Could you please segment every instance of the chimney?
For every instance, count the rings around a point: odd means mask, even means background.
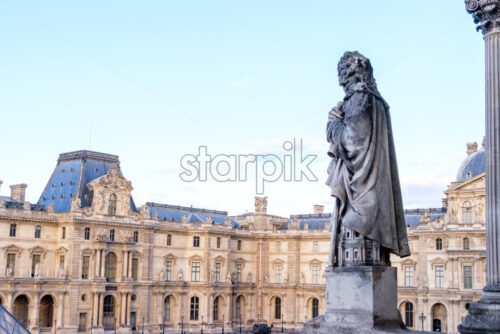
[[[314,213],[317,214],[322,214],[324,211],[324,206],[322,205],[313,205]]]
[[[19,184],[17,185],[12,185],[10,186],[11,190],[11,201],[20,203],[24,203],[25,201],[25,190],[27,186],[26,184]]]
[[[477,142],[472,142],[474,143],[467,143],[467,154],[468,156],[476,152],[477,152],[478,146]]]

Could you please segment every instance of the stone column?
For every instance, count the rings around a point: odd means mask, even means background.
[[[93,313],[92,318],[93,322],[92,327],[96,327],[98,323],[98,310],[99,298],[98,293],[94,293],[93,309]]]
[[[97,249],[95,255],[95,277],[100,277],[100,263],[101,253],[99,249]]]
[[[105,276],[105,257],[106,255],[104,250],[101,250],[101,258],[100,262],[101,262],[100,276],[103,277]]]
[[[99,303],[98,320],[98,326],[102,326],[103,324],[103,305],[104,293],[99,293]]]
[[[487,284],[483,291],[483,298],[470,306],[468,315],[464,321],[458,328],[461,333],[500,333],[500,327],[500,204],[500,75],[500,0],[466,0],[466,9],[473,17],[474,23],[478,24],[477,29],[484,35],[485,45],[486,82],[486,220],[487,247]]]

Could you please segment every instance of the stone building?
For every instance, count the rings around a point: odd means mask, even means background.
[[[439,331],[446,333],[458,333],[457,328],[467,314],[469,304],[480,299],[483,288],[486,284],[485,182],[485,148],[478,149],[477,143],[467,144],[467,157],[458,170],[456,181],[451,183],[445,191],[446,197],[443,201],[444,209],[418,210],[406,210],[406,222],[408,226],[408,236],[411,247],[412,256],[402,259],[394,257],[390,260],[398,269],[398,303],[403,320],[409,328]]]
[[[145,333],[178,332],[220,331],[224,327],[227,332],[262,322],[289,329],[301,328],[304,321],[324,312],[324,270],[327,264],[329,241],[328,224],[329,216],[318,206],[315,214],[284,218],[267,214],[267,198],[256,198],[254,213],[231,217],[226,212],[154,203],[147,203],[137,208],[131,195],[132,185],[122,174],[117,156],[89,151],[78,151],[60,155],[56,167],[36,205],[25,201],[26,184],[12,185],[10,197],[0,195],[0,303],[34,333],[48,332],[67,333],[102,333],[109,330],[125,333],[140,331]]]

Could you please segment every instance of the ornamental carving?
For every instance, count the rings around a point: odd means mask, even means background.
[[[465,0],[467,12],[471,14],[477,27],[475,28],[479,31],[482,31],[483,35],[485,35],[491,32],[500,28],[500,0]]]

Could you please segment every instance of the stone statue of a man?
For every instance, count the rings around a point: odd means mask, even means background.
[[[327,182],[336,201],[332,221],[332,242],[330,256],[330,266],[354,265],[389,264],[389,251],[402,257],[410,255],[408,244],[400,186],[388,104],[384,100],[378,91],[369,59],[357,52],[345,52],[338,64],[339,83],[347,95],[330,111],[327,126],[327,139],[330,144],[328,155],[332,158],[328,171],[329,176]]]

